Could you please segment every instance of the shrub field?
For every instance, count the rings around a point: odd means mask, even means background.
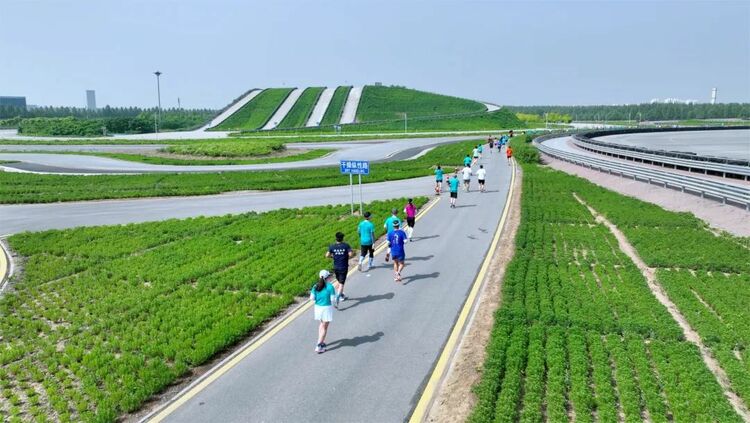
[[[733,238],[713,235],[692,215],[667,212],[657,207],[607,191],[581,179],[534,165],[524,165],[522,219],[516,240],[517,248],[504,280],[501,305],[496,313],[481,383],[475,389],[478,401],[469,421],[475,422],[528,421],[650,421],[655,422],[742,421],[724,396],[719,384],[704,364],[697,348],[684,339],[680,328],[651,293],[643,276],[629,258],[619,250],[618,243],[605,226],[596,222],[587,209],[575,200],[573,192],[620,227],[651,266],[670,266],[657,272],[659,281],[667,287],[669,294],[700,332],[731,377],[732,388],[748,400],[747,311],[750,307],[747,251]],[[713,251],[697,254],[696,247]]]
[[[270,88],[263,91],[224,121],[220,124],[212,129],[221,131],[242,129],[249,130],[254,130],[259,128],[266,124],[293,89],[291,88]]]
[[[289,112],[279,124],[276,128],[297,128],[304,127],[312,112],[320,96],[325,88],[323,87],[310,87],[305,89],[302,94]]]
[[[13,290],[0,298],[0,420],[73,421],[114,421],[119,414],[135,410],[146,400],[192,368],[241,340],[265,321],[279,313],[314,284],[318,270],[331,264],[323,255],[335,232],[342,231],[355,248],[357,218],[349,215],[349,206],[330,206],[219,217],[19,234],[8,239],[15,251],[25,257],[24,274]],[[390,208],[403,205],[405,199],[372,203],[367,206],[377,221],[388,215]],[[417,198],[417,205],[424,205],[426,198]],[[378,237],[384,230],[376,225]]]

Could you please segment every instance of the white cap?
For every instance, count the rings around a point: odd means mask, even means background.
[[[330,276],[330,272],[327,270],[324,269],[319,272],[319,277],[325,279],[326,279]]]

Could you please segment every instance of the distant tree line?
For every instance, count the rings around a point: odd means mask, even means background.
[[[90,136],[117,133],[143,133],[154,132],[157,119],[157,108],[143,109],[135,107],[122,108],[107,107],[93,111],[80,108],[58,107],[45,107],[28,110],[5,107],[0,108],[0,128],[7,127],[18,128],[20,133],[30,135],[63,136]],[[162,109],[159,129],[168,131],[192,129],[204,124],[216,114],[215,110],[207,109],[172,109]]]
[[[605,105],[591,106],[511,106],[507,108],[517,113],[540,116],[543,121],[545,113],[556,113],[555,117],[568,115],[573,121],[635,120],[648,121],[702,119],[750,118],[750,103],[691,104],[670,104],[658,103],[650,104],[642,104],[609,106]]]

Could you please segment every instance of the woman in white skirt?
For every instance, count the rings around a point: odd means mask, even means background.
[[[315,351],[320,354],[326,351],[325,337],[326,337],[329,324],[332,320],[333,314],[333,307],[332,303],[336,295],[335,287],[330,283],[331,275],[326,269],[319,272],[319,280],[312,288],[310,294],[310,298],[314,303],[314,319],[320,322],[318,333],[318,339]]]

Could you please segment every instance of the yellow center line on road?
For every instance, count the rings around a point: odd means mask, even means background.
[[[256,350],[300,316],[312,307],[312,301],[306,301],[300,306],[255,341],[247,345],[234,356],[214,369],[202,380],[182,394],[163,409],[147,421],[157,423],[162,421],[172,413],[191,399],[231,369]],[[440,198],[439,196],[416,215],[415,220],[419,220],[432,208],[439,202]],[[375,249],[374,254],[378,254],[386,248],[386,242],[383,242]],[[349,270],[348,275],[352,275],[356,271],[356,267]]]
[[[471,290],[447,341],[439,357],[437,363],[413,412],[408,423],[420,423],[424,421],[428,410],[434,399],[435,394],[456,350],[458,343],[461,339],[468,319],[473,308],[497,246],[506,220],[509,212],[514,189],[516,165],[513,160],[511,182],[503,212],[492,242]]]

